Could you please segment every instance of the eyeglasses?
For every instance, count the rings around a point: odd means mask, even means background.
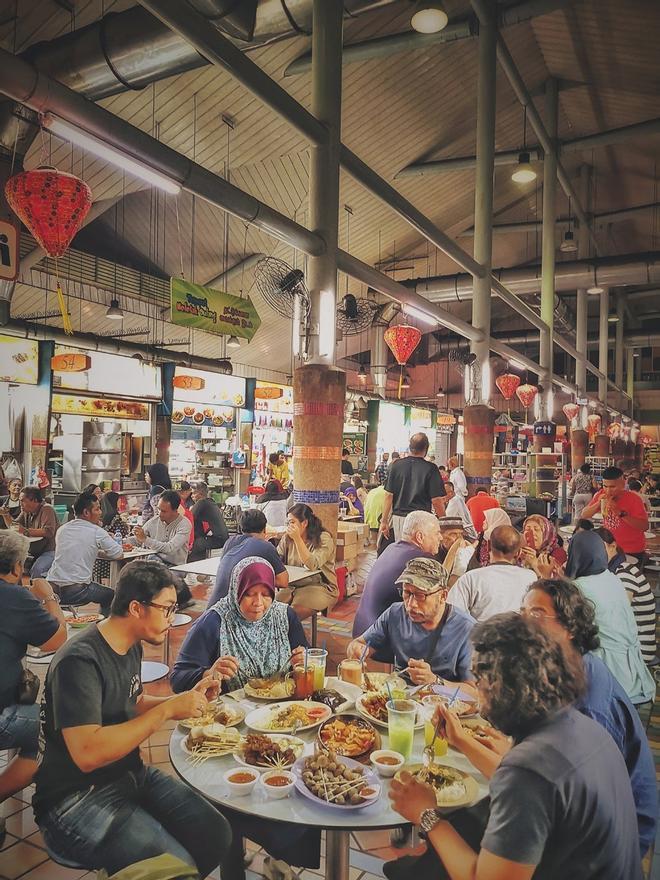
[[[177,613],[179,607],[177,603],[169,605],[165,605],[153,602],[146,602],[142,604],[144,604],[161,610],[166,618],[169,618],[173,616]]]
[[[414,599],[417,604],[423,604],[432,596],[441,592],[441,590],[436,590],[426,593],[417,593],[402,588],[399,592],[404,602],[413,600]]]
[[[546,613],[539,608],[532,608],[530,609],[523,607],[520,610],[520,614],[524,617],[531,617],[535,619],[557,619],[557,615],[549,614]]]

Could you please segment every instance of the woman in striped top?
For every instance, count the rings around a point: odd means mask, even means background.
[[[608,559],[608,569],[616,574],[622,582],[630,599],[637,626],[643,659],[648,664],[652,662],[656,655],[656,601],[649,583],[647,579],[637,566],[635,558],[627,557],[617,545],[612,534],[608,529],[602,527],[594,530],[605,542]]]

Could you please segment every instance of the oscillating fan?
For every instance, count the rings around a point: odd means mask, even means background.
[[[376,314],[380,307],[376,302],[362,298],[358,299],[352,294],[347,293],[343,298],[338,306],[336,319],[337,327],[345,335],[357,335],[370,327]]]
[[[267,257],[260,260],[255,267],[255,281],[258,291],[271,308],[284,317],[291,318],[296,314],[296,301],[299,307],[301,316],[306,317],[310,308],[310,302],[309,293],[302,270],[293,268],[279,258]]]
[[[465,372],[466,367],[471,367],[476,362],[477,358],[476,354],[466,351],[462,351],[458,349],[452,349],[448,355],[448,361],[454,364],[458,371],[463,375]]]

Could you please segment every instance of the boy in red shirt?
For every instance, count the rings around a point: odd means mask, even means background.
[[[466,500],[467,506],[473,521],[474,526],[477,533],[482,533],[484,526],[484,521],[486,510],[500,507],[499,502],[493,497],[483,490],[479,490],[476,495]]]
[[[646,540],[645,533],[648,528],[648,516],[643,502],[640,496],[634,492],[625,489],[624,475],[622,470],[616,467],[609,467],[603,471],[603,487],[594,497],[592,501],[582,512],[582,518],[591,519],[596,513],[601,512],[603,517],[603,525],[611,531],[617,543],[625,553],[636,558],[643,565],[645,558]]]

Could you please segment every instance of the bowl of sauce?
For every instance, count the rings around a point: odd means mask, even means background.
[[[294,786],[295,778],[289,771],[275,769],[265,772],[261,777],[261,786],[266,795],[271,799],[281,799],[287,797],[290,793]]]
[[[387,778],[392,777],[405,763],[404,758],[401,754],[395,751],[386,749],[380,749],[372,752],[370,758],[372,764],[380,776]]]
[[[229,789],[230,793],[237,796],[244,796],[250,793],[254,787],[259,777],[258,773],[254,771],[245,769],[233,769],[226,772],[223,777],[224,781]]]

